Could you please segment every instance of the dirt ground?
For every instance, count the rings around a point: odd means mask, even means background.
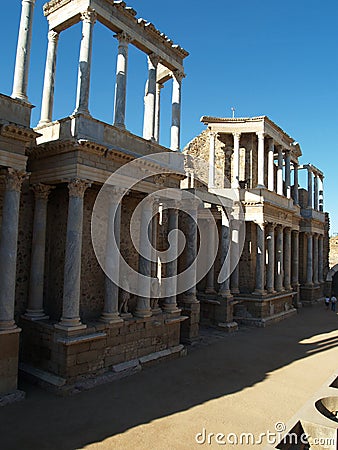
[[[311,308],[304,308],[294,317],[264,329],[242,328],[235,334],[229,335],[203,330],[200,342],[190,348],[187,357],[167,362],[145,370],[137,375],[104,385],[68,398],[61,398],[32,385],[21,383],[20,388],[26,391],[27,399],[23,402],[4,407],[0,411],[0,450],[38,450],[109,449],[167,449],[222,448],[213,441],[212,445],[199,445],[194,437],[205,429],[207,433],[239,434],[244,432],[257,434],[274,430],[277,422],[287,422],[332,374],[338,367],[338,314],[326,310],[322,304]],[[226,445],[225,448],[263,448],[263,446],[236,446]]]

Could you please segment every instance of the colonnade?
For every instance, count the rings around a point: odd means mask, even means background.
[[[89,108],[89,98],[92,52],[93,31],[97,16],[94,10],[89,8],[81,14],[82,30],[82,37],[80,50],[75,114],[90,115]],[[160,100],[162,83],[158,81],[158,70],[161,59],[156,53],[147,54],[148,67],[148,79],[146,85],[144,101],[144,115],[143,138],[159,143],[160,133]],[[118,42],[114,104],[114,117],[113,124],[120,128],[125,129],[127,81],[128,65],[128,54],[129,44],[133,42],[133,37],[123,31],[114,35]],[[52,121],[54,94],[55,75],[59,33],[51,29],[48,34],[48,43],[40,121],[38,125],[45,125]],[[171,149],[177,152],[180,148],[181,106],[181,85],[184,74],[177,70],[170,73],[173,81],[172,99]]]
[[[311,165],[306,165],[301,168],[307,170],[307,180],[308,178],[307,186],[308,196],[307,201],[307,205],[306,205],[308,209],[312,209],[323,212],[324,194],[323,185],[324,175],[317,169]]]

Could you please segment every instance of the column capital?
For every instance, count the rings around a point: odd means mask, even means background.
[[[7,191],[13,191],[20,192],[21,190],[22,184],[29,176],[31,174],[24,171],[21,171],[10,168],[8,168],[5,173],[5,186]]]
[[[47,185],[42,183],[38,183],[31,186],[30,185],[30,189],[34,192],[36,200],[37,199],[48,200],[49,195],[51,191],[51,190],[55,189],[55,187],[50,185]]]
[[[270,223],[272,222],[266,224],[266,226],[267,232],[271,232],[275,230],[276,226],[276,224],[274,223]]]
[[[291,228],[289,227],[285,227],[284,230],[285,234],[291,234]]]
[[[57,43],[60,35],[61,34],[56,31],[52,29],[50,31],[49,29],[48,36],[48,41],[51,42]]]
[[[155,67],[159,64],[161,58],[160,57],[160,56],[154,53],[150,53],[148,56],[148,60],[151,65]]]
[[[240,140],[241,134],[240,132],[234,132],[232,133],[234,138],[235,139]]]
[[[256,131],[256,135],[257,135],[259,139],[263,139],[266,135],[266,133],[261,131],[257,132]]]
[[[93,9],[89,7],[89,8],[81,13],[81,21],[86,22],[93,24],[95,23],[97,19],[97,15],[94,9]]]
[[[114,39],[115,38],[119,41],[119,45],[127,45],[131,42],[133,41],[133,37],[132,37],[128,34],[126,32],[122,31],[114,35]]]
[[[88,188],[92,185],[91,184],[88,180],[74,179],[68,183],[69,195],[71,197],[76,197],[83,198],[86,190]]]
[[[180,83],[182,82],[183,78],[185,78],[186,74],[185,76],[184,72],[177,70],[176,70],[172,72],[172,77],[174,78]]]

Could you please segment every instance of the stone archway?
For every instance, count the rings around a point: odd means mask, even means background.
[[[335,295],[338,295],[338,264],[334,265],[328,273],[326,279],[326,284],[330,293],[333,292],[334,292]]]

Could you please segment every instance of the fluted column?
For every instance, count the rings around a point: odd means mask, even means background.
[[[313,283],[316,285],[320,284],[319,283],[319,272],[318,259],[319,255],[318,248],[318,234],[314,234],[313,237]]]
[[[24,317],[34,320],[40,320],[48,318],[45,313],[43,305],[44,291],[45,256],[46,246],[47,207],[49,194],[52,188],[50,185],[38,184],[33,187],[35,198],[34,220],[33,229],[32,252],[28,306]]]
[[[161,112],[161,90],[163,89],[164,85],[160,83],[156,82],[156,96],[155,117],[155,140],[158,144],[160,142],[160,138]]]
[[[275,293],[275,224],[268,224],[267,227],[267,268],[266,287],[268,293]]]
[[[266,293],[264,284],[265,278],[265,271],[264,273],[265,265],[265,223],[256,223],[257,242],[256,263],[256,285],[255,289],[254,294],[259,295],[263,295]]]
[[[271,138],[269,138],[268,158],[268,188],[270,191],[274,191],[274,144],[274,140]]]
[[[144,102],[144,115],[143,134],[143,138],[149,140],[155,140],[155,123],[156,101],[157,68],[160,58],[156,54],[152,53],[147,57],[148,63],[148,79],[146,85],[145,95]]]
[[[284,237],[284,284],[285,290],[291,290],[291,229],[289,228],[285,228]]]
[[[314,209],[318,211],[319,211],[319,178],[318,174],[315,174],[314,177]]]
[[[188,206],[184,209],[188,215],[187,222],[186,247],[186,264],[187,270],[190,269],[186,276],[187,283],[190,287],[185,293],[184,303],[194,303],[198,302],[196,296],[197,263],[197,254],[198,232],[198,207],[200,203],[196,199],[196,201],[190,199],[186,201]]]
[[[114,125],[121,128],[125,128],[126,100],[127,79],[128,63],[128,46],[132,39],[129,35],[124,32],[121,32],[114,36],[118,39],[118,51],[116,71],[115,96],[114,103]]]
[[[79,314],[80,306],[81,267],[82,245],[83,221],[83,210],[84,194],[86,190],[91,185],[86,180],[75,179],[68,184],[69,194],[68,217],[67,225],[66,246],[64,274],[63,304],[61,322],[54,327],[61,329],[70,331],[75,330],[80,330],[87,327],[81,323]]]
[[[293,199],[294,197],[294,202],[297,206],[299,203],[299,190],[298,171],[298,164],[296,163],[293,164],[294,170],[294,188],[293,195],[294,193]]]
[[[265,134],[262,132],[258,132],[260,133],[256,133],[258,137],[258,176],[257,180],[258,180],[257,188],[265,188],[264,178],[265,162],[265,157],[264,146],[265,142],[264,138]]]
[[[291,157],[290,152],[291,151],[287,150],[285,152],[285,183],[286,193],[286,197],[290,199],[291,197]]]
[[[114,273],[115,276],[118,280],[120,269],[120,257],[119,253],[121,228],[121,197],[125,191],[123,189],[109,185],[107,193],[109,196],[108,205],[108,214],[105,257],[106,270],[105,281],[105,290],[104,305],[101,320],[107,323],[117,323],[123,321],[119,315],[119,286],[114,283],[109,275]]]
[[[283,153],[282,148],[280,145],[278,148],[278,160],[277,179],[277,194],[282,195],[283,195]]]
[[[14,77],[12,97],[28,102],[27,92],[30,57],[31,52],[32,30],[33,14],[34,12],[35,0],[22,0],[22,4],[20,24],[19,31],[17,48]]]
[[[231,187],[236,189],[239,188],[239,167],[240,147],[240,140],[241,134],[239,133],[233,133],[234,144],[233,155],[233,171],[231,183]]]
[[[90,81],[91,69],[92,47],[92,38],[94,25],[96,21],[96,15],[95,11],[89,8],[81,14],[82,28],[82,37],[80,49],[77,89],[76,106],[74,113],[80,113],[89,115],[89,99]]]
[[[311,233],[306,233],[307,245],[307,260],[306,281],[306,285],[308,286],[312,286],[313,284],[313,238]]]
[[[169,204],[170,208],[168,212],[168,236],[172,231],[170,246],[168,254],[169,260],[166,264],[166,276],[168,284],[167,285],[166,298],[164,299],[163,308],[162,308],[164,313],[174,314],[180,312],[180,310],[177,306],[177,265],[178,243],[178,236],[177,232],[178,228],[178,216],[179,214],[178,205],[176,202],[172,202]]]
[[[307,207],[310,209],[312,209],[313,205],[313,182],[312,175],[312,171],[309,167],[307,168],[308,174],[308,198]]]
[[[153,204],[153,217],[150,226],[149,234],[151,237],[151,243],[152,247],[151,256],[151,274],[152,278],[151,287],[151,307],[153,315],[158,314],[162,312],[158,302],[161,287],[160,282],[158,271],[157,244],[158,229],[159,219],[159,215],[160,201],[158,197],[155,197]]]
[[[173,74],[172,102],[172,114],[171,137],[171,143],[170,148],[174,151],[179,151],[180,149],[181,120],[181,91],[182,81],[185,76],[183,72],[175,71]]]
[[[225,280],[220,284],[219,291],[219,295],[223,297],[231,297],[230,280],[231,258],[229,254],[230,248],[230,241],[231,237],[229,223],[228,219],[224,210],[222,210],[222,217],[221,240],[221,269],[226,262],[226,267]]]
[[[213,132],[210,132],[209,137],[210,137],[209,142],[209,182],[209,186],[207,187],[211,188],[215,187],[215,143],[217,134]]]
[[[208,265],[210,265],[210,269],[207,275],[207,280],[205,294],[216,294],[215,288],[214,273],[214,263],[213,263],[215,256],[215,250],[216,238],[215,234],[216,230],[215,231],[215,226],[212,219],[207,219],[208,227],[208,234],[209,238],[207,251]]]
[[[12,330],[17,328],[14,319],[15,294],[16,276],[17,246],[18,234],[19,212],[21,187],[24,180],[28,175],[24,172],[17,171],[13,169],[7,169],[5,180],[5,189],[3,202],[1,231],[0,240],[0,331]]]
[[[43,125],[52,121],[54,98],[55,75],[56,69],[57,47],[58,47],[59,33],[51,29],[48,34],[48,43],[47,56],[45,70],[43,93],[42,100],[41,111],[41,115],[39,125]]]
[[[146,197],[142,202],[142,206],[140,226],[140,239],[139,246],[140,250],[139,261],[139,274],[140,274],[138,283],[140,292],[141,293],[137,300],[137,305],[134,314],[136,317],[145,318],[150,317],[152,313],[150,302],[151,294],[151,251],[149,226],[151,222],[153,214],[153,203],[154,199],[151,197]]]
[[[319,235],[318,248],[318,267],[319,279],[319,283],[323,283],[324,281],[324,277],[323,279],[324,273],[323,275],[324,257],[324,252],[323,239],[324,239],[322,235]]]
[[[299,232],[296,230],[292,230],[292,261],[291,274],[292,272],[291,279],[291,283],[293,288],[298,287],[299,281]]]
[[[277,292],[281,292],[284,291],[283,280],[284,276],[284,272],[283,261],[284,257],[283,250],[284,252],[283,243],[283,227],[279,224],[276,229],[276,235],[277,233],[276,240],[276,278],[275,282],[276,290]]]

